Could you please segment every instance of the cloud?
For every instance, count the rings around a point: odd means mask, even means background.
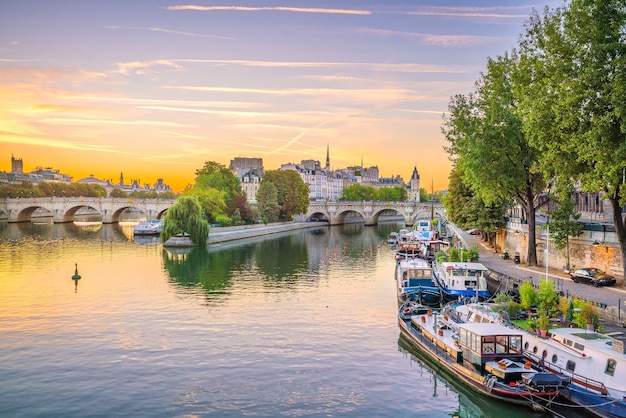
[[[185,10],[204,11],[274,11],[287,12],[310,13],[337,14],[364,15],[369,15],[373,12],[366,10],[342,9],[310,8],[286,7],[259,7],[237,6],[211,6],[189,5],[177,5],[164,7],[166,10],[177,11]]]
[[[42,122],[51,124],[72,125],[87,125],[122,126],[146,126],[169,127],[191,127],[188,125],[172,122],[148,120],[138,120],[130,121],[112,120],[90,119],[62,118],[45,118],[40,121]]]
[[[119,149],[109,148],[105,146],[93,145],[87,144],[83,142],[74,142],[49,138],[50,137],[43,138],[21,135],[5,131],[0,131],[0,143],[12,143],[22,145],[31,145],[41,147],[72,150],[102,152],[120,154],[129,154],[129,153]]]
[[[371,34],[376,34],[384,36],[396,36],[414,38],[419,40],[426,44],[441,46],[450,46],[454,47],[461,46],[473,46],[482,44],[499,39],[497,37],[487,36],[461,35],[445,35],[429,34],[410,32],[405,32],[382,29],[360,28],[356,30],[359,32]]]
[[[116,72],[126,75],[133,73],[138,75],[142,75],[147,73],[147,69],[154,67],[165,67],[172,68],[176,71],[181,71],[184,69],[174,62],[170,60],[153,60],[151,61],[136,61],[124,63],[118,63],[117,66],[118,68]]]
[[[235,38],[216,35],[195,33],[156,27],[129,27],[108,25],[103,27],[106,29],[115,30],[125,29],[123,30],[131,30],[146,31],[159,32],[178,35],[184,36],[206,38],[210,38],[228,40],[232,40]]]

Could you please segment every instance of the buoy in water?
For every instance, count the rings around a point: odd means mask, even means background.
[[[72,275],[72,280],[78,280],[82,277],[78,274],[77,263],[75,263],[75,272],[73,276]]]

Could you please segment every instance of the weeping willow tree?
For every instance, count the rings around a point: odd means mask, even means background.
[[[160,236],[162,242],[166,242],[170,238],[175,235],[184,233],[188,234],[194,245],[199,247],[206,246],[209,232],[209,224],[202,216],[202,209],[198,199],[194,196],[183,196],[177,200],[175,204],[168,209],[164,216],[162,232]]]

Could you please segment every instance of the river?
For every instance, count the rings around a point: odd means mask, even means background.
[[[361,224],[310,229],[211,246],[207,249],[173,253],[163,248],[156,238],[132,239],[132,224],[1,224],[0,233],[0,416],[5,417],[346,417],[517,417],[542,416],[524,408],[495,403],[460,390],[440,377],[399,343],[393,250],[386,244],[387,233],[400,228],[394,222],[367,228]],[[81,278],[73,281],[76,267]]]

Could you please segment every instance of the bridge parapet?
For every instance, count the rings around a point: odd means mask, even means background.
[[[322,218],[328,221],[330,225],[336,225],[345,223],[345,219],[351,215],[357,215],[363,218],[366,225],[374,225],[378,223],[378,219],[381,215],[394,213],[403,216],[407,225],[412,225],[417,219],[430,217],[432,212],[442,212],[444,209],[441,204],[432,205],[421,202],[396,202],[374,201],[334,201],[330,202],[310,202],[306,217],[309,218]]]
[[[72,222],[79,209],[90,208],[96,211],[102,218],[103,223],[118,223],[120,216],[126,209],[133,209],[143,212],[148,219],[159,219],[165,211],[176,201],[172,199],[139,199],[117,198],[69,197],[37,197],[35,198],[10,198],[0,199],[0,215],[6,218],[9,223],[30,221],[33,214],[38,208],[50,213],[54,223]]]

